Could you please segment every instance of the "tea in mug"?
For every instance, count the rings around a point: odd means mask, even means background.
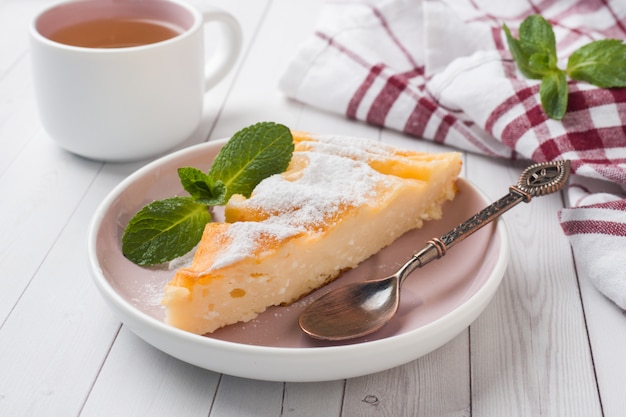
[[[56,42],[74,46],[92,48],[121,48],[145,45],[163,41],[179,35],[182,31],[165,22],[160,22],[153,20],[145,20],[133,18],[110,18],[87,21],[62,28],[51,34],[48,38]]]

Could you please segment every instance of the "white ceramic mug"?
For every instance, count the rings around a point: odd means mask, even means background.
[[[225,11],[212,7],[201,12],[177,0],[82,0],[61,3],[44,10],[34,20],[31,26],[31,54],[35,90],[41,121],[48,134],[59,144],[70,152],[89,158],[108,161],[130,161],[154,156],[172,148],[189,138],[200,124],[205,93],[228,73],[235,63],[241,49],[241,29],[234,17]],[[77,46],[58,42],[58,32],[82,24],[91,24],[97,19],[110,19],[154,21],[174,29],[179,33],[169,39],[133,46]],[[215,53],[205,61],[203,26],[208,23],[218,23],[222,28]]]

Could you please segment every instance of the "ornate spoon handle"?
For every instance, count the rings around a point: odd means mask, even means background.
[[[541,196],[561,190],[566,183],[570,172],[570,160],[541,163],[532,165],[522,172],[517,184],[510,187],[508,193],[450,231],[438,238],[431,239],[423,249],[417,253],[413,257],[402,269],[402,278],[408,276],[413,270],[445,255],[446,251],[521,202],[529,203],[533,197]]]

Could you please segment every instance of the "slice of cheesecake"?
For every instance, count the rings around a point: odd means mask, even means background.
[[[336,278],[344,271],[355,267],[409,230],[421,227],[425,220],[440,219],[442,202],[453,199],[456,191],[455,184],[462,165],[460,153],[431,154],[397,149],[377,142],[355,138],[310,135],[294,132],[295,149],[291,163],[284,173],[266,178],[255,189],[250,198],[234,195],[225,207],[226,223],[208,223],[191,265],[180,269],[166,287],[163,302],[166,308],[166,321],[173,326],[198,334],[205,334],[232,323],[249,321],[270,306],[291,303]]]

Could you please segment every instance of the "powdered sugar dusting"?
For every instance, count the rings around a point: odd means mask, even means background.
[[[314,141],[309,141],[305,142],[308,147],[318,153],[330,154],[361,161],[369,161],[373,159],[388,159],[395,155],[396,149],[388,145],[368,139],[341,136],[327,135],[316,135]]]
[[[320,152],[316,146],[315,151],[295,152],[294,157],[306,159],[306,165],[296,180],[283,175],[274,175],[263,180],[255,189],[251,197],[246,201],[246,205],[273,214],[266,220],[259,222],[235,222],[228,228],[227,235],[231,242],[212,266],[212,270],[223,267],[250,256],[264,240],[282,241],[308,230],[315,230],[347,208],[365,204],[376,195],[377,187],[389,181],[388,177],[374,170],[366,163],[367,159],[362,157],[356,160],[342,152],[331,150]],[[338,147],[353,150],[349,152],[361,152],[351,143]]]
[[[276,217],[272,217],[267,220],[262,222],[237,222],[230,225],[227,234],[228,238],[232,240],[212,265],[211,270],[218,269],[229,265],[236,261],[246,258],[257,249],[259,242],[271,240],[280,241],[293,236],[301,232],[301,230],[279,222],[274,221]]]
[[[361,204],[374,196],[376,183],[384,180],[384,176],[372,169],[365,163],[335,155],[323,154],[315,152],[300,152],[308,161],[308,165],[296,181],[290,181],[279,175],[272,176],[263,181],[258,185],[248,203],[252,208],[262,208],[268,212],[290,213],[290,216],[281,216],[283,222],[293,225],[308,225],[321,224],[328,215],[333,213],[343,206],[352,206]]]

